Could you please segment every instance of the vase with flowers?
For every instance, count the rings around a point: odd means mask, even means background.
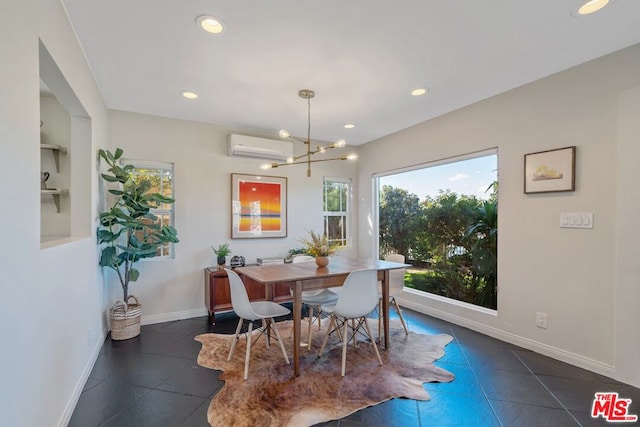
[[[335,243],[330,243],[326,234],[321,235],[313,231],[309,231],[309,238],[303,238],[301,241],[305,253],[311,256],[315,257],[316,264],[320,267],[326,267],[329,263],[329,257],[335,254],[339,250],[340,246]]]

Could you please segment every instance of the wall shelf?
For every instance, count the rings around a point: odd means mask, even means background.
[[[51,195],[53,199],[58,213],[60,213],[60,197],[62,196],[66,196],[70,193],[68,189],[44,189],[40,191],[42,195]]]
[[[51,144],[43,144],[41,143],[39,148],[44,149],[51,150],[53,155],[56,167],[56,172],[60,172],[59,162],[59,158],[60,154],[67,154],[67,148],[59,145]]]

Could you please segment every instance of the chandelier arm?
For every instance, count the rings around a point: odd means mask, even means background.
[[[338,147],[331,145],[325,147],[317,146],[316,150],[309,151],[301,155],[292,157],[293,161],[296,161],[300,159],[309,155],[313,156],[314,155],[318,153],[321,153],[324,149],[324,151],[335,148],[339,148]]]
[[[337,147],[333,145],[328,145],[330,146],[316,146],[316,149],[312,151],[310,151],[310,154],[313,155],[330,149],[337,148]]]
[[[293,139],[299,142],[305,143],[306,145],[307,141],[299,137],[293,135],[289,135],[288,137],[289,139]]]
[[[309,161],[308,160],[283,163],[271,163],[270,167],[274,168],[282,166],[284,166],[302,164],[321,162],[337,160],[348,160],[347,156],[340,156],[340,157],[324,159],[313,159]],[[306,155],[301,156],[306,158]]]
[[[337,160],[348,160],[348,157],[346,156],[341,156],[339,157],[323,159],[317,159],[311,160],[311,163],[321,162]]]

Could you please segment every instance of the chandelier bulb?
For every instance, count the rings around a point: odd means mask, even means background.
[[[343,139],[339,139],[334,143],[334,147],[336,147],[341,148],[346,146],[346,141]]]
[[[348,156],[347,154],[347,159],[350,160],[356,160],[358,158],[357,154],[349,154]]]
[[[272,168],[272,164],[270,163],[265,163],[260,166],[261,169],[265,170],[270,169]]]
[[[282,138],[290,138],[291,135],[290,134],[288,131],[283,129],[279,131],[279,136]]]

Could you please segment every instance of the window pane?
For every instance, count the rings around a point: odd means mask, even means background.
[[[378,223],[380,257],[384,258],[391,253],[405,254],[407,262],[414,266],[407,273],[407,286],[419,290],[493,309],[497,309],[497,245],[498,197],[497,154],[468,156],[447,163],[431,165],[378,178],[379,198]]]
[[[169,163],[161,163],[138,161],[130,161],[123,159],[122,164],[132,164],[135,168],[132,173],[132,179],[137,183],[147,182],[149,186],[148,193],[158,193],[167,197],[173,198],[173,166]],[[154,209],[149,212],[157,217],[154,219],[145,219],[146,223],[159,227],[173,225],[173,204],[168,203],[159,205]],[[168,243],[158,248],[157,256],[172,256],[172,244]],[[136,237],[143,242],[149,237],[144,236],[142,232],[137,232]]]
[[[142,222],[148,225],[153,225],[159,227],[171,224],[171,214],[169,213],[161,214],[155,213],[156,219],[146,218],[142,219]],[[166,243],[158,248],[157,255],[155,256],[166,256],[170,255],[171,243]],[[143,234],[141,230],[135,233],[136,238],[141,242],[144,243],[148,237]]]
[[[346,212],[347,183],[325,181],[324,192],[324,196],[325,212]]]
[[[326,216],[325,219],[325,227],[329,241],[342,245],[346,245],[345,232],[345,218],[342,216]]]
[[[344,246],[348,245],[349,227],[348,218],[349,220],[349,206],[350,180],[338,180],[325,179],[323,186],[324,231],[327,235],[330,242]]]

